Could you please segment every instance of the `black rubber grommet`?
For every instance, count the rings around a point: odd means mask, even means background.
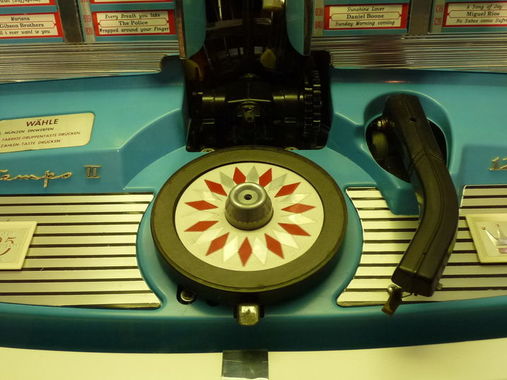
[[[294,295],[303,285],[307,286],[309,280],[317,280],[336,255],[343,239],[347,220],[347,211],[342,193],[332,178],[321,168],[309,160],[299,155],[282,150],[266,148],[247,148],[244,147],[213,152],[199,158],[187,164],[174,174],[163,186],[156,197],[151,217],[151,228],[157,250],[169,265],[179,284],[196,291],[199,295],[217,302],[234,303],[249,299],[264,303],[275,302]],[[179,198],[186,188],[197,178],[208,171],[221,166],[242,162],[255,162],[272,164],[294,171],[313,185],[323,202],[324,216],[323,227],[316,241],[304,255],[279,267],[259,271],[245,272],[219,268],[200,260],[186,249],[177,234],[174,217]]]

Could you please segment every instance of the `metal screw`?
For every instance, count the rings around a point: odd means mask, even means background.
[[[193,303],[196,299],[196,297],[195,293],[186,289],[181,289],[178,294],[178,301],[183,304],[189,304]]]

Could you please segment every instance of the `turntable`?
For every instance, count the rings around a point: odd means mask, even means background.
[[[195,31],[184,36],[191,20],[179,1],[163,9],[174,9],[183,63],[175,56],[164,59],[161,73],[0,84],[0,294],[1,346],[90,351],[141,352],[187,352],[243,349],[304,350],[381,347],[503,337],[507,335],[501,316],[507,311],[507,184],[507,163],[503,123],[506,117],[507,76],[479,69],[484,36],[427,37],[426,43],[454,47],[456,69],[475,64],[474,71],[408,70],[425,68],[420,58],[422,38],[415,36],[420,24],[408,21],[420,2],[399,2],[378,10],[351,9],[352,14],[382,13],[381,19],[363,24],[340,22],[343,6],[334,1],[206,1],[207,33],[203,45],[196,49]],[[385,31],[385,35],[368,37],[370,23]],[[452,28],[450,15],[435,33]],[[430,60],[434,69],[442,69],[438,54]],[[437,19],[440,3],[425,13]],[[361,43],[353,58],[346,48]],[[387,16],[394,12],[400,17],[391,24]],[[365,32],[352,37],[347,29]],[[491,45],[503,36],[490,37]],[[383,60],[387,55],[392,69]]]

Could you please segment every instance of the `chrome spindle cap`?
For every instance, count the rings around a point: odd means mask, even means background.
[[[225,214],[226,218],[230,224],[239,229],[246,230],[252,230],[260,228],[267,224],[271,219],[273,215],[273,209],[270,197],[262,186],[256,183],[246,182],[237,185],[231,190],[226,201],[225,210]]]

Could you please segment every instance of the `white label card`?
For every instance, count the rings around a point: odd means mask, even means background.
[[[12,152],[30,150],[38,150],[54,148],[72,147],[85,145],[89,143],[94,122],[94,113],[82,113],[80,114],[58,115],[6,120],[0,120],[0,153]]]
[[[408,4],[366,4],[362,5],[339,5],[327,6],[325,9],[325,17],[324,28],[328,30],[351,29],[403,29],[407,27],[408,13]]]
[[[95,25],[96,36],[146,35],[155,35],[174,34],[174,15],[172,11],[162,10],[164,11],[125,11],[97,12],[93,13]]]
[[[63,36],[61,22],[57,13],[48,13],[46,14],[18,14],[0,15],[0,39],[17,38],[50,38],[59,37]]]
[[[28,5],[52,5],[54,4],[54,0],[0,0],[0,6],[10,6],[21,5],[19,6]]]
[[[473,214],[465,216],[481,263],[507,263],[507,214],[503,213],[493,213],[489,214]]]
[[[36,222],[0,222],[0,270],[18,270],[22,268],[26,255],[36,227]]]
[[[149,3],[168,2],[172,2],[172,0],[91,0],[92,3],[142,3]]]
[[[447,3],[446,8],[443,27],[503,27],[507,26],[507,2],[503,1],[497,2],[477,2],[455,3]]]

